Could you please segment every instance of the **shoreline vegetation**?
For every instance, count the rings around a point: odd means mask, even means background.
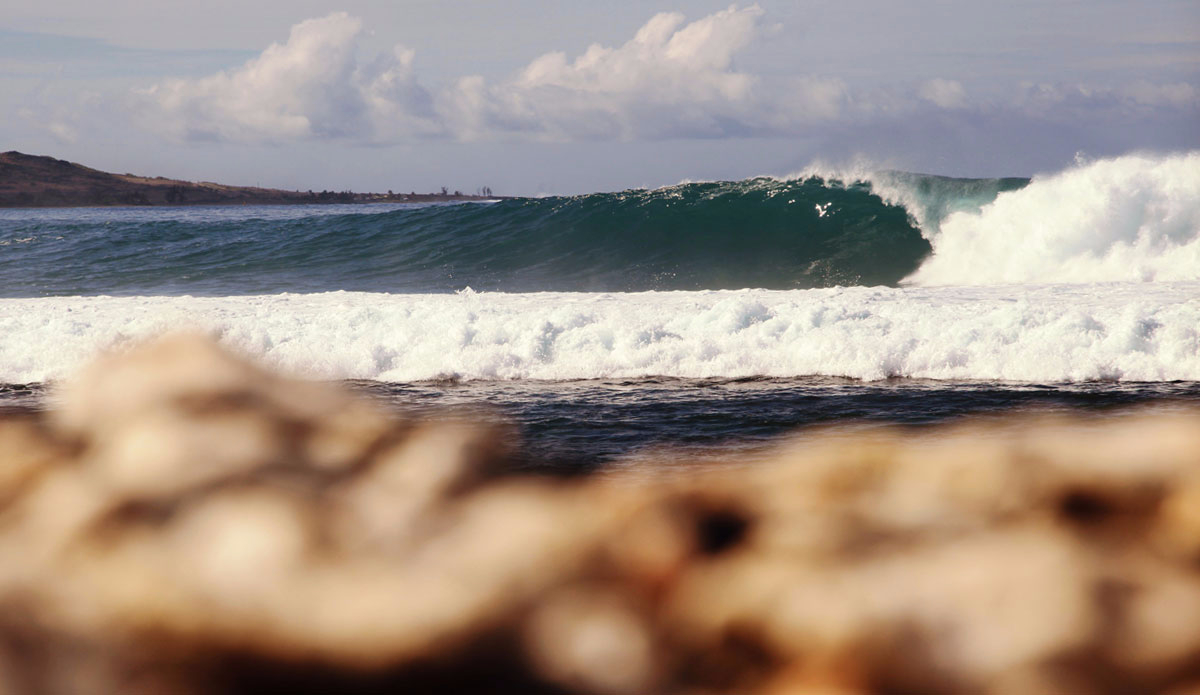
[[[476,194],[465,194],[444,188],[434,193],[364,193],[349,191],[297,191],[190,181],[104,172],[75,163],[44,156],[9,151],[0,154],[0,208],[123,206],[341,204],[474,201],[503,199],[507,196],[491,196],[491,189],[485,186]]]

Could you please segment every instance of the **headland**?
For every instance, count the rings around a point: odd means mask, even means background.
[[[445,202],[496,199],[491,195],[471,195],[445,189],[435,193],[362,193],[350,191],[300,191],[229,185],[210,182],[195,182],[169,178],[109,173],[64,160],[12,151],[0,153],[0,207],[70,207],[103,206],[204,205],[254,205],[405,202]]]

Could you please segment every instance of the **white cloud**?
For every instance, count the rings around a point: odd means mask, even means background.
[[[1121,118],[1155,109],[1196,110],[1200,94],[1192,85],[1137,83],[1123,87],[1023,84],[1007,95],[984,96],[948,78],[854,90],[839,77],[797,74],[757,75],[738,69],[735,60],[739,53],[771,31],[762,25],[762,8],[733,6],[690,22],[680,13],[661,13],[648,20],[628,42],[614,46],[594,44],[575,57],[557,51],[540,56],[506,80],[490,82],[479,76],[464,76],[436,89],[422,86],[414,71],[414,53],[401,46],[365,62],[358,58],[362,21],[341,12],[295,24],[288,38],[238,68],[201,78],[167,80],[140,92],[141,108],[151,126],[178,139],[259,142],[322,140],[395,143],[418,139],[586,141],[591,140],[655,140],[763,135],[851,137],[846,133],[925,117],[936,112],[969,126],[986,117],[1021,117],[1061,123]]]
[[[1139,104],[1147,106],[1169,106],[1181,108],[1195,107],[1200,106],[1200,90],[1187,83],[1157,84],[1142,80],[1129,85],[1121,90],[1123,96]]]
[[[361,21],[344,13],[335,13],[323,18],[306,20],[294,26],[286,43],[270,45],[261,55],[237,69],[194,80],[178,79],[165,81],[142,92],[152,106],[151,116],[154,127],[185,139],[211,139],[241,141],[281,141],[312,138],[360,137],[374,130],[378,117],[408,116],[408,125],[420,131],[423,103],[429,100],[412,75],[413,53],[400,47],[364,66],[357,62],[357,40],[362,30]]]
[[[47,114],[40,113],[27,107],[18,110],[17,115],[37,129],[46,132],[59,144],[75,144],[79,139],[79,131],[77,127],[65,119],[53,117]]]
[[[1023,113],[1052,120],[1086,119],[1090,121],[1114,122],[1131,119],[1138,119],[1157,114],[1185,113],[1196,114],[1200,109],[1200,89],[1186,83],[1172,83],[1160,84],[1141,80],[1133,83],[1111,85],[1022,83],[1011,101],[1011,106]]]
[[[846,90],[840,80],[811,77],[791,78],[766,88],[758,77],[734,69],[733,58],[759,35],[761,7],[728,8],[689,23],[678,12],[654,15],[627,43],[613,48],[595,44],[573,60],[561,52],[548,53],[532,61],[509,80],[490,85],[478,76],[466,76],[437,91],[421,87],[413,72],[413,52],[400,47],[365,64],[357,60],[361,21],[342,12],[296,24],[285,44],[275,44],[239,68],[198,79],[170,79],[140,92],[148,121],[156,129],[183,140],[279,141],[340,138],[383,142],[430,136],[466,139],[525,136],[548,140],[653,139],[787,131],[798,124],[836,117]]]
[[[664,100],[725,98],[732,99],[745,98],[752,78],[729,70],[733,55],[752,39],[762,10],[755,5],[744,9],[729,8],[682,27],[685,17],[679,13],[660,13],[648,21],[629,42],[616,49],[594,44],[571,64],[562,52],[547,54],[537,59],[523,70],[514,86],[527,89],[551,87],[598,93],[623,93],[656,89]]]
[[[632,39],[617,48],[594,44],[572,61],[561,51],[537,57],[511,81],[487,89],[481,82],[459,82],[459,94],[448,94],[446,100],[462,110],[446,109],[446,113],[468,121],[471,131],[530,131],[548,139],[627,139],[722,135],[732,131],[760,127],[761,101],[755,91],[756,77],[732,69],[733,56],[755,38],[763,11],[756,5],[740,9],[734,6],[685,25],[682,13],[660,13],[649,20]]]
[[[924,82],[919,91],[919,96],[941,108],[948,109],[962,108],[967,105],[967,94],[962,84],[956,81],[938,78]]]

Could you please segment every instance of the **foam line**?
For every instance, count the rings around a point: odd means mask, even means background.
[[[892,377],[1034,381],[1125,380],[1200,380],[1200,282],[1028,286],[1015,293],[1009,288],[839,288],[785,291],[756,290],[683,292],[400,295],[344,292],[230,297],[73,297],[0,300],[0,382],[37,382],[65,377],[102,348],[120,348],[152,334],[191,327],[216,332],[225,343],[278,367],[309,377],[407,381],[454,377],[464,379],[575,379],[649,376],[716,377],[827,375],[872,379]]]

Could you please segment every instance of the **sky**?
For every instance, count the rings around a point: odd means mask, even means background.
[[[925,0],[760,1],[756,4],[703,1],[406,0],[278,1],[62,0],[18,3],[6,0],[0,19],[0,149],[50,155],[108,171],[304,190],[410,191],[491,189],[507,195],[563,194],[866,166],[959,176],[1024,176],[1060,170],[1073,162],[1141,150],[1172,151],[1200,149],[1200,3],[1195,0],[1014,0],[978,3]]]

